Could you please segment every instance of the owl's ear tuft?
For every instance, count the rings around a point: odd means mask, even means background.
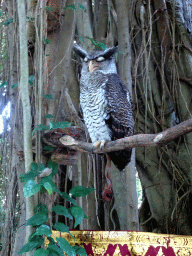
[[[87,55],[87,52],[81,47],[77,44],[74,44],[73,47],[74,52],[82,58],[84,59]]]
[[[106,49],[102,55],[105,59],[109,58],[110,57],[114,54],[115,54],[116,50],[117,52],[118,46],[114,47],[112,47],[108,49]]]

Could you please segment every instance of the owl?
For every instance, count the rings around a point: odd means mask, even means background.
[[[120,77],[117,73],[116,63],[113,57],[114,53],[117,51],[117,47],[108,48],[104,51],[95,51],[87,53],[83,48],[76,44],[72,47],[77,55],[79,55],[82,60],[82,66],[80,80],[80,106],[85,124],[88,130],[89,135],[94,146],[102,148],[106,142],[126,137],[133,135],[134,123],[131,97],[130,93]],[[115,165],[121,172],[131,160],[131,149],[125,149],[125,150],[110,152],[108,154]]]

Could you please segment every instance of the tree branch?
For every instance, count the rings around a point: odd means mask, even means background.
[[[128,148],[143,147],[147,147],[152,146],[150,147],[159,146],[163,146],[172,140],[180,136],[190,132],[192,131],[192,119],[188,120],[183,122],[160,133],[156,134],[139,134],[109,142],[108,141],[102,149],[102,150],[99,148],[95,148],[92,143],[88,143],[83,141],[78,141],[73,138],[72,137],[67,135],[62,137],[59,139],[61,143],[65,146],[75,150],[80,151],[95,153],[106,153],[108,152],[122,150]]]

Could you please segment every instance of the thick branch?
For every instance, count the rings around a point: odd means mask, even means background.
[[[141,134],[128,137],[121,139],[115,141],[107,142],[102,150],[98,148],[93,147],[93,145],[94,144],[76,140],[70,136],[64,136],[60,138],[60,142],[65,146],[75,150],[80,151],[96,153],[105,153],[113,151],[116,151],[128,148],[141,147],[158,146],[162,146],[166,144],[172,140],[180,136],[190,132],[192,131],[192,119],[183,122],[160,133],[156,134]]]

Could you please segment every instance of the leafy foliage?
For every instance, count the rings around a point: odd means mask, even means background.
[[[8,84],[7,82],[2,82],[0,86],[0,88],[6,87]]]
[[[74,226],[75,228],[78,227],[76,226],[80,224],[83,219],[84,219],[85,215],[81,207],[77,206],[74,206],[70,209],[71,213],[75,219],[75,223]]]
[[[75,197],[81,197],[81,196],[83,197],[89,194],[95,190],[94,188],[86,188],[82,186],[77,186],[73,188],[68,192],[71,194]]]
[[[44,42],[44,44],[50,44],[51,42],[51,40],[47,39],[45,39]]]
[[[41,225],[41,226],[37,228],[35,233],[33,234],[36,235],[42,235],[51,236],[52,233],[49,226],[45,225]]]
[[[63,223],[57,222],[56,222],[53,227],[57,230],[61,232],[68,232],[69,234],[69,227]]]
[[[54,116],[50,114],[48,114],[44,116],[46,117],[44,118],[54,118]]]
[[[74,250],[75,250],[77,255],[82,256],[83,256],[87,255],[85,249],[83,247],[75,246],[77,245],[73,246]]]
[[[54,129],[60,128],[64,129],[71,126],[71,123],[70,123],[66,121],[56,123],[55,121],[50,121],[50,126],[45,125],[43,124],[37,125],[34,129],[32,133],[34,135],[35,132],[37,131],[41,131],[45,130]],[[53,117],[50,117],[51,115],[49,117],[46,118],[51,118]]]
[[[28,225],[35,226],[41,225],[47,221],[48,216],[44,213],[38,213],[34,215],[27,221],[26,226]]]
[[[46,6],[46,10],[53,12],[53,8],[49,6]]]
[[[19,254],[26,252],[28,252],[32,250],[38,246],[39,245],[38,241],[31,241],[33,242],[29,242],[23,246],[21,250],[20,249]]]
[[[77,203],[75,199],[74,199],[65,192],[63,192],[61,196],[66,200],[75,205],[77,205]]]
[[[16,84],[11,85],[11,87],[12,89],[17,87],[19,85],[15,83]]]
[[[45,182],[43,186],[44,186],[44,187],[47,191],[49,195],[51,195],[53,190],[52,191],[52,186],[49,182]]]
[[[103,50],[106,50],[107,48],[107,46],[101,42],[98,42],[94,40],[94,39],[87,36],[85,37],[90,40],[93,45],[95,45],[97,50],[101,50],[99,49]]]
[[[48,249],[52,254],[50,255],[59,256],[64,256],[63,250],[59,247],[53,242],[51,242],[50,244],[49,242]]]
[[[44,150],[48,151],[52,151],[54,148],[51,146],[46,146],[45,145]]]
[[[40,131],[44,130],[48,130],[50,128],[46,125],[43,124],[37,125],[34,129],[32,133],[33,136],[35,132],[39,130]]]
[[[25,183],[23,190],[25,198],[31,196],[40,191],[47,192],[50,196],[54,190],[62,196],[62,197],[73,205],[72,207],[68,209],[61,205],[57,205],[52,208],[52,211],[58,215],[62,215],[72,220],[74,219],[74,227],[77,227],[81,222],[86,217],[81,207],[77,206],[77,202],[72,196],[76,197],[85,196],[91,193],[95,188],[87,188],[80,186],[74,188],[70,190],[70,194],[63,192],[63,193],[57,188],[52,179],[53,175],[55,175],[58,171],[58,166],[54,161],[49,161],[47,167],[43,164],[32,163],[29,173],[25,174],[20,177],[21,181]],[[32,236],[29,239],[28,243],[23,246],[19,253],[19,254],[30,251],[36,249],[34,253],[35,256],[53,255],[57,256],[64,255],[63,250],[68,256],[83,255],[87,255],[85,249],[81,247],[77,246],[71,246],[67,240],[63,238],[56,238],[57,244],[52,238],[52,232],[50,228],[46,223],[48,219],[48,209],[46,205],[40,205],[35,206],[35,214],[27,221],[26,226],[30,225],[31,226],[36,227],[36,229]],[[70,232],[68,226],[60,222],[56,222],[53,226],[55,229],[61,232],[67,232],[74,238]],[[36,178],[46,168],[53,169],[50,175],[46,177],[39,178],[37,184]],[[45,235],[49,241],[48,249],[44,250],[41,246],[43,245]]]
[[[69,219],[73,219],[72,215],[71,215],[66,207],[59,205],[55,206],[52,208],[53,211],[59,215],[62,215],[69,218]]]
[[[60,122],[56,123],[53,121],[51,121],[50,124],[50,129],[54,129],[61,128],[63,129],[68,127],[71,126],[71,123],[64,121],[65,122]]]
[[[86,10],[85,6],[83,6],[83,5],[79,3],[78,5],[74,4],[68,5],[63,8],[65,9],[69,9],[77,12],[78,11],[81,9],[82,11],[87,12],[87,8]]]
[[[34,256],[44,256],[49,255],[49,250],[47,249],[45,250],[41,248],[38,249],[34,252]]]
[[[61,249],[64,250],[65,253],[69,256],[76,256],[76,253],[74,249],[73,248],[66,239],[60,237],[55,239],[57,240],[57,241]]]
[[[7,20],[3,23],[4,26],[8,26],[9,24],[13,23],[13,18],[11,18]]]
[[[28,180],[24,186],[23,190],[24,194],[25,197],[29,197],[37,193],[40,189],[41,188],[39,184],[35,183],[37,182],[33,180]]]
[[[35,78],[32,74],[31,76],[30,76],[28,81],[31,86],[33,86]]]

